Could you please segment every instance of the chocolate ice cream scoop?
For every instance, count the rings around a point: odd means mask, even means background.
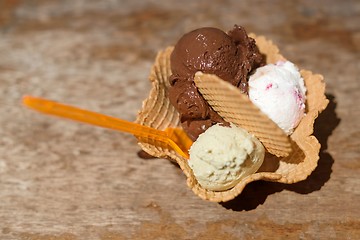
[[[198,71],[205,73],[214,74],[226,81],[239,88],[242,92],[247,93],[247,75],[254,69],[262,64],[264,60],[257,47],[254,40],[248,36],[242,27],[236,25],[228,34],[219,29],[207,27],[194,30],[182,36],[175,46],[170,58],[172,74],[169,79],[171,86],[169,90],[169,97],[171,102],[180,113],[181,122],[184,129],[193,140],[197,138],[199,134],[203,132],[209,127],[219,122],[226,123],[207,103],[198,91],[193,81],[195,73]]]

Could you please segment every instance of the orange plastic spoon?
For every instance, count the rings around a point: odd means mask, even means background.
[[[193,142],[187,136],[183,130],[179,128],[168,128],[164,131],[142,125],[124,120],[98,113],[86,110],[49,100],[31,96],[23,96],[23,105],[40,112],[65,118],[85,123],[119,131],[130,133],[140,138],[151,140],[156,144],[157,142],[164,143],[170,147],[179,154],[185,158],[189,158],[188,150]]]

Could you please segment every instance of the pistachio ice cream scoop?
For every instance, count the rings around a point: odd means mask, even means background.
[[[238,182],[247,176],[256,172],[260,167],[264,159],[265,149],[259,140],[245,130],[232,124],[228,127],[217,124],[211,127],[201,134],[191,147],[189,152],[190,154],[189,165],[192,169],[195,176],[200,185],[206,189],[216,191],[221,191],[229,189],[236,185]]]

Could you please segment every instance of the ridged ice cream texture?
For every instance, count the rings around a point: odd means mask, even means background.
[[[197,180],[202,187],[209,190],[218,191],[226,190],[234,186],[244,178],[256,172],[260,167],[263,161],[265,153],[265,149],[259,140],[245,130],[232,124],[228,127],[217,124],[211,127],[201,134],[193,144],[189,151],[190,155],[189,164]]]
[[[303,79],[297,67],[289,61],[279,61],[274,64],[270,64],[257,68],[254,74],[249,77],[249,97],[252,102],[284,131],[288,135],[290,135],[299,123],[305,112],[306,90]]]

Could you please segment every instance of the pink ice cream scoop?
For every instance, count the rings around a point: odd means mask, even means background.
[[[305,113],[306,88],[305,87],[303,78],[302,78],[298,69],[294,64],[288,61],[281,61],[274,64],[270,64],[257,68],[255,73],[249,77],[249,97],[252,102],[281,128],[288,135],[290,135],[299,123]]]

